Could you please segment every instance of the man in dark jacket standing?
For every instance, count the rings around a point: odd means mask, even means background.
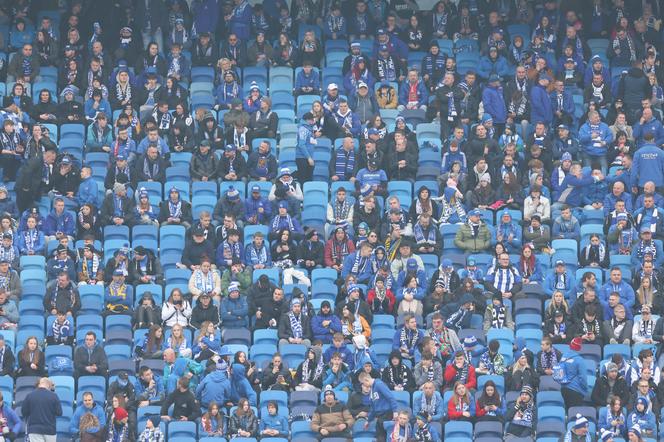
[[[638,114],[641,109],[641,100],[649,97],[651,93],[651,89],[649,81],[641,68],[641,62],[635,62],[633,66],[627,73],[621,77],[617,97],[623,100],[625,110],[628,124],[633,125],[636,123]]]
[[[56,442],[56,418],[63,415],[60,400],[54,391],[54,385],[49,378],[43,377],[39,381],[36,389],[29,394],[23,402],[21,412],[23,418],[26,424],[26,433],[29,440],[33,441]]]
[[[167,421],[174,420],[178,421],[182,420],[191,421],[195,421],[198,417],[200,413],[200,407],[197,403],[194,395],[189,389],[189,379],[186,377],[181,377],[177,383],[177,389],[170,394],[161,406],[161,419]],[[168,410],[171,405],[174,405],[172,416],[168,416]]]
[[[85,376],[107,376],[108,372],[108,360],[103,348],[97,344],[96,334],[91,331],[86,334],[85,338],[84,345],[77,347],[74,353],[74,365],[76,377]]]

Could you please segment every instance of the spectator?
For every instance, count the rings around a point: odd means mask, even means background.
[[[230,383],[228,379],[228,365],[222,360],[215,365],[215,370],[208,374],[198,386],[196,390],[196,395],[202,405],[210,410],[215,406],[226,403],[230,400],[231,392]],[[208,421],[211,428],[215,427],[215,423]],[[220,423],[216,422],[217,426]],[[223,428],[223,424],[220,426]]]
[[[238,401],[238,405],[235,411],[231,414],[228,432],[229,436],[234,437],[255,437],[258,433],[258,420],[251,407],[248,400],[246,398],[242,398]]]
[[[97,342],[97,338],[95,333],[91,331],[85,334],[84,345],[76,347],[74,354],[74,364],[75,374],[77,377],[84,376],[106,376],[108,371],[108,360],[103,348]]]
[[[168,395],[161,406],[161,419],[168,421],[172,420],[179,421],[195,421],[198,417],[200,413],[200,408],[193,394],[189,389],[190,385],[189,378],[185,377],[181,377],[177,382],[177,389]],[[168,414],[170,405],[174,406],[171,416]]]
[[[83,392],[83,403],[77,407],[71,419],[69,426],[69,433],[80,438],[83,432],[95,434],[103,434],[106,424],[106,417],[103,408],[97,403],[95,401],[92,393],[88,392]],[[93,414],[99,423],[98,427],[87,428],[84,432],[81,428],[80,429],[82,417],[88,413]]]
[[[43,440],[51,440],[56,437],[56,421],[57,417],[62,416],[62,409],[60,401],[54,391],[54,384],[49,378],[41,377],[38,382],[35,390],[31,391],[24,400],[21,407],[21,414],[26,423],[27,433],[27,437]]]

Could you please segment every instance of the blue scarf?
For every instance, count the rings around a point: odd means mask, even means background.
[[[278,215],[274,217],[272,224],[272,231],[277,232],[286,226],[290,232],[294,231],[294,225],[291,217],[289,214],[283,215],[285,216]]]
[[[302,319],[302,313],[297,318],[293,312],[289,312],[288,315],[292,332],[294,338],[302,338],[303,334]]]
[[[27,250],[30,251],[34,250],[34,247],[36,242],[38,238],[38,233],[37,229],[31,229],[24,232],[24,238]]]
[[[366,267],[370,258],[362,257],[359,250],[355,252],[356,255],[351,270],[351,274],[355,275],[359,275],[365,272]]]
[[[249,251],[249,259],[252,263],[263,264],[267,264],[267,250],[265,244],[262,245],[260,249],[257,249],[254,244],[251,244]]]
[[[435,228],[433,226],[429,226],[429,230],[425,237],[424,232],[420,223],[416,223],[413,229],[413,231],[417,244],[422,244],[426,243],[431,244],[435,244],[436,242]]]
[[[348,180],[353,173],[355,165],[355,156],[354,149],[347,153],[344,149],[340,149],[337,153],[335,164],[335,173],[339,178],[340,181]]]
[[[208,271],[207,275],[203,275],[203,273],[200,269],[195,272],[195,282],[196,288],[198,288],[201,292],[206,293],[211,293],[214,288],[214,281],[213,274],[212,270]]]

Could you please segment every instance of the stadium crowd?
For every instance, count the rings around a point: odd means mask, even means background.
[[[662,2],[651,0],[344,0],[267,0],[253,5],[246,0],[8,0],[0,1],[0,237],[0,440],[144,442],[181,441],[373,441],[657,441],[664,421],[664,272],[664,90]]]

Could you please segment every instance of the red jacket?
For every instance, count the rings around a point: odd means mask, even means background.
[[[457,372],[456,366],[452,363],[446,367],[444,374],[444,379],[446,384],[450,387],[454,385]],[[476,389],[477,384],[475,370],[473,366],[469,364],[468,369],[468,377],[467,381],[465,385],[468,390],[472,390]]]
[[[386,289],[386,294],[385,296],[389,303],[388,312],[392,313],[396,302],[396,298],[391,289]],[[367,298],[367,302],[369,306],[373,311],[373,302],[376,296],[375,288],[368,291]]]

